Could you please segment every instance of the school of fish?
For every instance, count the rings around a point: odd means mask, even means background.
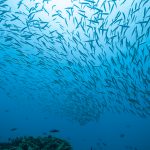
[[[83,124],[93,120],[97,120],[106,111],[121,113],[125,112],[134,114],[141,117],[146,117],[150,116],[150,4],[149,0],[66,0],[68,3],[63,2],[57,3],[53,0],[17,0],[12,3],[12,0],[0,0],[0,91],[7,94],[10,99],[19,100],[35,101],[44,106],[46,110],[57,112],[73,120],[75,120]]]

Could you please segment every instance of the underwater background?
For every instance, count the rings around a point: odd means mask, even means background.
[[[73,150],[150,150],[150,0],[46,0],[0,0],[0,142],[6,142],[13,138],[21,136],[46,136],[50,135],[67,140],[72,146]]]

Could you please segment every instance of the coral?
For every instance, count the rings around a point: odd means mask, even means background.
[[[49,136],[50,137],[35,137],[37,138],[31,137],[22,137],[11,140],[11,142],[7,143],[0,143],[0,150],[72,150],[71,144],[70,146],[69,143],[64,140]]]

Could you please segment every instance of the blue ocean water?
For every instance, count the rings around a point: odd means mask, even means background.
[[[150,4],[149,0],[64,0],[60,1],[56,0],[0,0],[0,142],[6,142],[10,139],[20,136],[45,136],[52,135],[67,140],[72,146],[74,150],[150,150]],[[52,129],[60,130],[56,133],[50,133]]]

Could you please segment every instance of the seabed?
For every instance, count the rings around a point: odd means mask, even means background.
[[[31,137],[19,137],[18,139],[18,137],[14,139],[11,139],[10,142],[6,143],[0,143],[0,150],[72,150],[72,148],[70,144],[66,141],[55,137],[50,136],[46,137],[35,137],[29,136]]]

